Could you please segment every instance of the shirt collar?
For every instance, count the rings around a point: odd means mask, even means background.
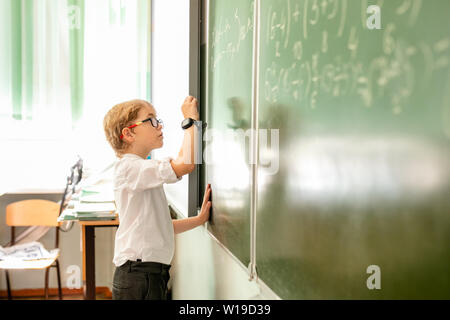
[[[131,153],[126,153],[121,157],[126,158],[132,158],[139,159],[143,159],[143,158],[135,154]]]

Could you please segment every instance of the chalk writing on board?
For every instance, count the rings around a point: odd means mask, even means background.
[[[292,0],[278,6],[268,5],[266,12],[262,14],[267,20],[264,51],[271,61],[262,72],[262,86],[265,100],[270,103],[278,103],[281,97],[290,97],[300,105],[312,108],[316,108],[320,99],[324,96],[340,97],[347,96],[359,96],[364,107],[372,108],[377,99],[389,99],[392,114],[399,115],[409,103],[415,88],[428,84],[435,71],[449,67],[450,58],[450,38],[446,37],[434,43],[426,43],[427,39],[417,42],[408,42],[394,22],[388,22],[382,31],[381,42],[372,44],[383,51],[371,57],[366,54],[359,55],[360,48],[364,42],[362,31],[365,26],[367,16],[366,9],[367,1],[363,1],[361,13],[364,23],[361,27],[354,23],[346,23],[349,7],[347,1],[306,1],[301,2]],[[395,14],[406,20],[406,25],[412,27],[418,18],[422,0],[405,0],[399,4]],[[341,38],[338,43],[345,43],[347,50],[329,58],[329,42]],[[320,44],[317,51],[311,52],[311,44],[306,54],[304,41],[312,34],[317,35],[319,30],[322,39],[313,42]],[[378,6],[383,7],[383,1],[378,1]],[[336,28],[338,33],[332,32]],[[423,69],[418,70],[416,65]]]
[[[242,17],[241,13],[238,8],[234,8],[232,17],[226,17],[220,16],[218,23],[214,25],[211,33],[212,37],[210,44],[213,52],[211,56],[211,62],[210,66],[213,73],[224,58],[228,61],[232,61],[239,52],[242,44],[247,41],[251,41],[253,33],[253,0],[250,6],[250,10],[251,14],[247,18]]]
[[[380,32],[382,40],[372,45],[377,46],[382,50],[372,57],[360,52],[362,46],[367,45],[362,32],[366,27],[368,0],[358,2],[361,7],[361,22],[349,20],[350,10],[354,9],[355,3],[347,0],[307,0],[301,1],[287,0],[283,3],[269,4],[261,16],[267,25],[261,37],[264,53],[272,60],[260,73],[262,77],[260,86],[265,100],[270,103],[277,103],[281,97],[289,97],[300,105],[314,109],[320,105],[320,99],[327,96],[335,97],[358,96],[363,107],[372,108],[378,99],[388,99],[392,115],[399,115],[405,110],[415,89],[428,85],[435,72],[450,67],[450,38],[445,37],[435,42],[428,43],[428,38],[409,43],[402,35],[403,29],[397,25],[413,28],[419,18],[423,0],[407,0],[399,1],[394,13],[396,17],[395,21],[387,21]],[[239,54],[244,41],[251,41],[253,34],[253,14],[244,16],[236,7],[229,16],[220,16],[212,31],[211,47],[212,51],[210,67],[213,73],[221,63],[230,62]],[[345,45],[346,50],[330,56],[330,45],[336,41]],[[309,44],[305,46],[313,34],[319,36],[317,50],[312,52]],[[383,9],[386,1],[378,0],[370,3]],[[253,13],[253,0],[249,9]]]

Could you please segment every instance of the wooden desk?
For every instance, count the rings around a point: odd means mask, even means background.
[[[83,274],[83,279],[84,299],[89,300],[96,300],[95,269],[95,228],[100,227],[118,227],[119,223],[118,219],[114,220],[98,221],[78,221],[82,229],[82,244],[83,252],[82,256]]]

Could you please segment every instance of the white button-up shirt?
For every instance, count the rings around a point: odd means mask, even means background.
[[[113,261],[116,266],[120,266],[128,260],[134,261],[138,259],[166,264],[170,264],[174,253],[174,233],[172,221],[162,183],[173,183],[181,180],[174,172],[170,163],[170,157],[162,160],[144,159],[134,154],[126,154],[115,163],[114,172],[114,190],[116,206],[119,214],[120,224],[116,233],[114,255]]]

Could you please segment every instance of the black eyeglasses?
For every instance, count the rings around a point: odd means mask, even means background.
[[[149,121],[151,122],[149,123],[151,123],[153,127],[157,128],[159,124],[163,125],[163,121],[161,119],[157,119],[153,117],[150,117],[150,118],[143,120],[142,123]]]
[[[136,123],[127,127],[128,128],[130,129],[138,126],[144,123],[145,122],[150,121],[153,127],[157,128],[160,123],[162,127],[163,126],[163,122],[161,119],[157,119],[153,117],[151,117]],[[123,133],[120,137],[120,139],[123,139]]]

